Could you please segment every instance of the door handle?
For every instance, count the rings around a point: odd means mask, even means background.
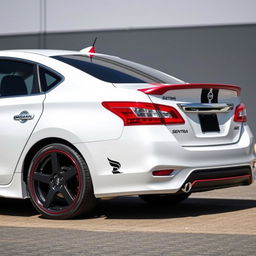
[[[34,118],[34,114],[31,114],[27,111],[23,111],[19,114],[14,116],[14,120],[17,121],[21,122],[19,123],[24,123],[29,120],[32,120]]]

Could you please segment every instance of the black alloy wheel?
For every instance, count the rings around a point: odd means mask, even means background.
[[[70,147],[62,144],[50,144],[40,150],[34,157],[31,163],[27,183],[31,201],[35,208],[46,218],[61,219],[65,219],[79,216],[90,212],[94,207],[96,203],[96,199],[94,196],[91,178],[87,164],[81,156],[74,150]]]

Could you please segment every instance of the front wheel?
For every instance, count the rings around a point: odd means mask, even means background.
[[[173,204],[177,204],[183,201],[189,197],[190,193],[184,193],[180,194],[163,194],[157,195],[159,194],[151,195],[140,195],[139,197],[146,202],[149,203],[157,205],[164,205]]]
[[[27,183],[31,201],[35,208],[46,218],[59,219],[66,219],[79,216],[87,213],[93,209],[96,203],[96,199],[94,196],[91,178],[87,164],[81,156],[74,150],[70,147],[65,145],[55,143],[57,144],[50,144],[39,150],[32,160],[29,171]]]

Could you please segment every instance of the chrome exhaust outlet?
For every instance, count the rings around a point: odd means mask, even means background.
[[[185,193],[189,193],[191,191],[192,187],[192,183],[190,182],[187,183],[183,186],[181,190]]]

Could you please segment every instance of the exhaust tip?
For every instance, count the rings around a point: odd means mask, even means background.
[[[189,193],[191,191],[192,187],[192,183],[190,182],[187,183],[183,186],[181,190],[185,193]]]

